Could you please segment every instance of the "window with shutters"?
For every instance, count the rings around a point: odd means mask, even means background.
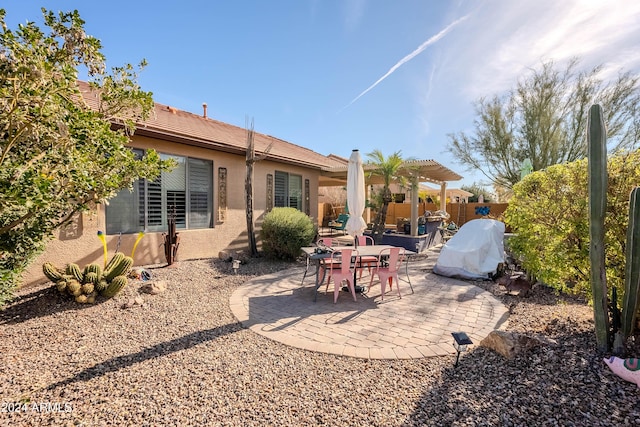
[[[284,172],[275,171],[274,182],[274,207],[292,207],[302,211],[302,177],[299,175],[295,175]]]
[[[167,215],[175,211],[177,229],[190,229],[209,228],[213,226],[212,162],[206,160],[161,154],[162,159],[173,158],[177,166],[169,172],[164,172],[154,181],[141,180],[134,182],[133,191],[123,190],[110,200],[106,208],[106,224],[107,234],[130,233],[141,231],[167,231]],[[134,150],[137,156],[142,156],[143,150]]]

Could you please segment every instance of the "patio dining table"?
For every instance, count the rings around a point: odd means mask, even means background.
[[[347,249],[357,249],[357,255],[353,261],[357,266],[358,260],[357,258],[371,256],[378,256],[382,250],[397,247],[393,245],[369,245],[365,246],[338,246],[322,248],[317,246],[301,247],[306,257],[306,266],[301,285],[303,285],[312,261],[315,263],[315,282],[314,303],[317,299],[317,293],[318,289],[324,281],[325,269],[322,272],[322,277],[320,277],[320,268],[326,259],[331,258],[332,253]],[[417,253],[403,248],[405,256],[405,271],[412,293],[414,292],[408,273],[408,264],[410,256]],[[356,275],[357,267],[354,271],[354,287],[356,287]]]

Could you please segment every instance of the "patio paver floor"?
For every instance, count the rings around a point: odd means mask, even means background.
[[[508,320],[508,309],[490,293],[470,282],[436,275],[430,270],[437,259],[439,247],[431,249],[428,259],[409,262],[409,275],[415,292],[411,293],[408,282],[400,281],[402,298],[398,298],[395,287],[385,294],[385,300],[381,301],[380,286],[376,279],[366,293],[358,294],[356,303],[348,292],[341,292],[336,304],[333,303],[333,284],[325,294],[325,285],[319,287],[317,301],[313,301],[315,276],[307,276],[302,287],[303,268],[295,268],[256,278],[239,287],[230,297],[230,306],[233,313],[243,326],[265,337],[297,348],[353,357],[377,359],[407,359],[455,354],[451,332],[464,331],[477,346],[492,330],[503,328]],[[368,286],[369,276],[363,277],[361,283]]]

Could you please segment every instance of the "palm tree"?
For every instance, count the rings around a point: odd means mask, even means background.
[[[373,237],[377,245],[380,243],[384,232],[388,207],[389,203],[393,200],[389,186],[396,177],[398,171],[404,162],[401,156],[401,151],[397,151],[385,158],[382,152],[377,149],[366,155],[370,160],[366,163],[375,167],[372,174],[382,177],[384,185],[382,191],[382,205],[378,211],[373,224]]]

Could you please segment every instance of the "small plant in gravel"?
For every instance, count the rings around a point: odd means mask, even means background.
[[[285,207],[283,208],[275,208],[265,216],[261,232],[262,244],[265,255],[272,258],[294,260],[300,255],[301,247],[310,245],[316,234],[316,230],[310,218],[302,212],[294,208]]]

